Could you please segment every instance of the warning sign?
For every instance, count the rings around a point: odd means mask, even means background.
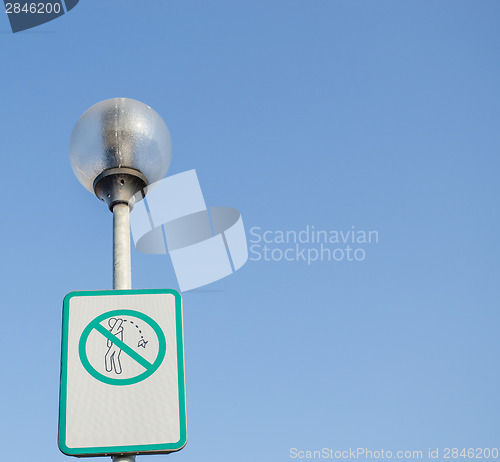
[[[59,446],[64,454],[78,456],[97,456],[119,454],[169,453],[183,448],[187,440],[181,295],[173,290],[114,290],[94,292],[72,292],[64,299],[61,371]]]

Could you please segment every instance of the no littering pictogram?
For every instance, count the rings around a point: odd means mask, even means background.
[[[118,309],[101,314],[90,322],[83,331],[79,341],[79,357],[84,368],[92,377],[106,384],[119,386],[136,384],[150,377],[160,366],[165,358],[166,350],[166,343],[165,336],[157,322],[143,313],[128,309]],[[133,370],[132,375],[128,374],[123,364],[128,359],[129,368]],[[91,347],[94,354],[88,354]]]

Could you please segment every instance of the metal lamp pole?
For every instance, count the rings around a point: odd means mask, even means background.
[[[113,289],[123,290],[132,288],[131,279],[131,254],[130,231],[130,210],[132,209],[135,195],[146,188],[147,180],[142,173],[134,169],[121,167],[104,170],[94,181],[94,192],[102,201],[106,202],[113,215]],[[135,456],[127,455],[112,456],[113,462],[135,462]]]
[[[130,243],[130,231],[129,205],[122,203],[118,203],[112,208],[113,216],[113,289],[131,289],[131,266]]]
[[[141,191],[145,191],[148,182],[146,178],[140,171],[130,168],[119,167],[104,170],[94,181],[93,185],[96,196],[106,203],[113,214],[113,289],[131,289],[130,221],[129,213],[133,206],[135,195]]]
[[[113,456],[112,458],[113,462],[135,462],[135,456]]]

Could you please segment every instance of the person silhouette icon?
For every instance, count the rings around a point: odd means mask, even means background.
[[[108,373],[113,371],[117,374],[122,374],[122,369],[120,361],[120,355],[122,350],[113,342],[111,340],[107,340],[108,349],[105,355],[105,368]],[[107,321],[110,328],[110,333],[115,336],[123,342],[123,319],[117,318],[111,318]]]

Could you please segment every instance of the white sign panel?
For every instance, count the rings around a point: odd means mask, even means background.
[[[63,314],[59,438],[59,447],[64,454],[78,456],[98,456],[116,454],[166,453],[182,449],[187,441],[184,371],[184,359],[181,296],[174,290],[116,290],[114,291],[73,292],[65,296]]]

